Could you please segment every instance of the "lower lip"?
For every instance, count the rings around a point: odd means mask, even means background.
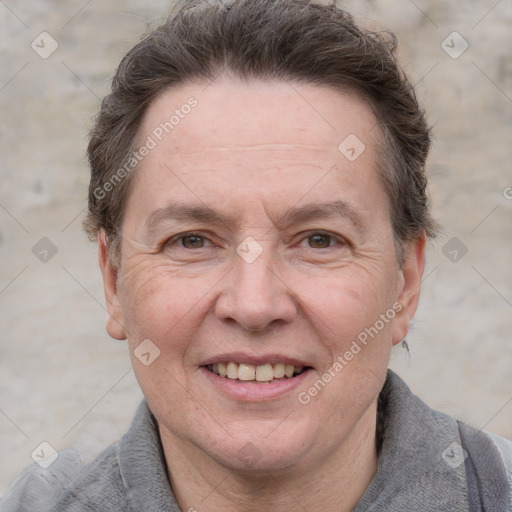
[[[268,382],[246,381],[242,381],[220,376],[210,371],[206,367],[201,367],[200,371],[214,386],[217,389],[224,394],[232,398],[243,401],[263,401],[278,398],[294,390],[307,378],[313,369],[306,369],[300,374],[292,378],[285,378]]]

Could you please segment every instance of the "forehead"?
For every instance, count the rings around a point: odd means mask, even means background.
[[[275,81],[269,82],[256,81],[244,82],[226,79],[218,79],[213,83],[188,84],[166,89],[151,103],[145,115],[138,133],[138,142],[142,142],[145,135],[153,134],[155,139],[165,139],[164,143],[175,147],[183,152],[195,152],[199,149],[221,147],[234,149],[238,147],[246,149],[276,144],[285,149],[287,144],[303,144],[312,150],[325,150],[328,146],[331,150],[338,151],[338,145],[350,134],[371,143],[379,131],[375,116],[366,101],[354,93],[336,91],[328,87],[309,84]]]
[[[176,199],[199,203],[230,204],[234,208],[259,200],[272,210],[277,202],[292,207],[307,193],[310,201],[319,201],[327,194],[326,202],[336,200],[334,192],[341,187],[350,192],[355,200],[362,199],[368,188],[378,187],[380,183],[376,169],[378,154],[376,140],[380,132],[376,119],[367,103],[354,94],[338,92],[322,86],[281,82],[248,82],[219,80],[209,84],[189,84],[165,90],[149,107],[139,129],[136,147],[151,146],[136,169],[130,200],[139,209],[148,210]],[[380,188],[378,194],[386,196]]]

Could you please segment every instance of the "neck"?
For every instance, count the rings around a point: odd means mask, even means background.
[[[279,472],[242,472],[220,465],[201,450],[187,441],[183,441],[161,428],[160,433],[167,463],[169,479],[175,496],[181,510],[190,511],[212,512],[217,510],[256,512],[271,510],[278,512],[300,508],[313,512],[329,510],[348,511],[353,509],[364,493],[377,470],[376,425],[376,405],[374,403],[353,429],[341,445],[330,451],[328,456],[319,457],[316,461],[311,457],[305,457],[305,463],[298,467],[291,467]]]

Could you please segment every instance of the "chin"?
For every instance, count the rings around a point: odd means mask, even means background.
[[[236,426],[232,425],[229,434],[217,425],[216,432],[211,434],[215,436],[215,441],[211,442],[213,436],[195,443],[213,460],[230,470],[240,473],[261,474],[266,476],[270,472],[274,474],[283,471],[287,471],[292,467],[306,462],[306,455],[311,452],[319,441],[314,431],[302,422],[298,425],[284,422],[280,419],[280,424],[258,420],[237,422]],[[235,428],[239,435],[235,434]]]

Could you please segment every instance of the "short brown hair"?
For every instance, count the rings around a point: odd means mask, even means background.
[[[350,14],[335,7],[322,5],[305,0],[180,0],[165,22],[132,48],[122,60],[113,80],[111,92],[103,101],[90,135],[88,154],[91,172],[87,218],[84,225],[91,239],[95,239],[101,229],[106,231],[111,256],[118,262],[120,247],[120,230],[131,181],[131,174],[123,173],[123,178],[112,186],[113,180],[134,149],[134,143],[144,114],[154,98],[166,88],[196,81],[214,80],[217,75],[224,74],[244,80],[278,80],[327,86],[339,91],[353,92],[363,97],[372,108],[379,122],[383,136],[382,162],[377,163],[389,198],[391,219],[399,261],[403,260],[403,245],[424,233],[431,238],[435,236],[436,226],[430,215],[426,186],[425,163],[430,145],[429,129],[411,86],[396,59],[396,37],[391,33],[376,33],[358,27]]]

